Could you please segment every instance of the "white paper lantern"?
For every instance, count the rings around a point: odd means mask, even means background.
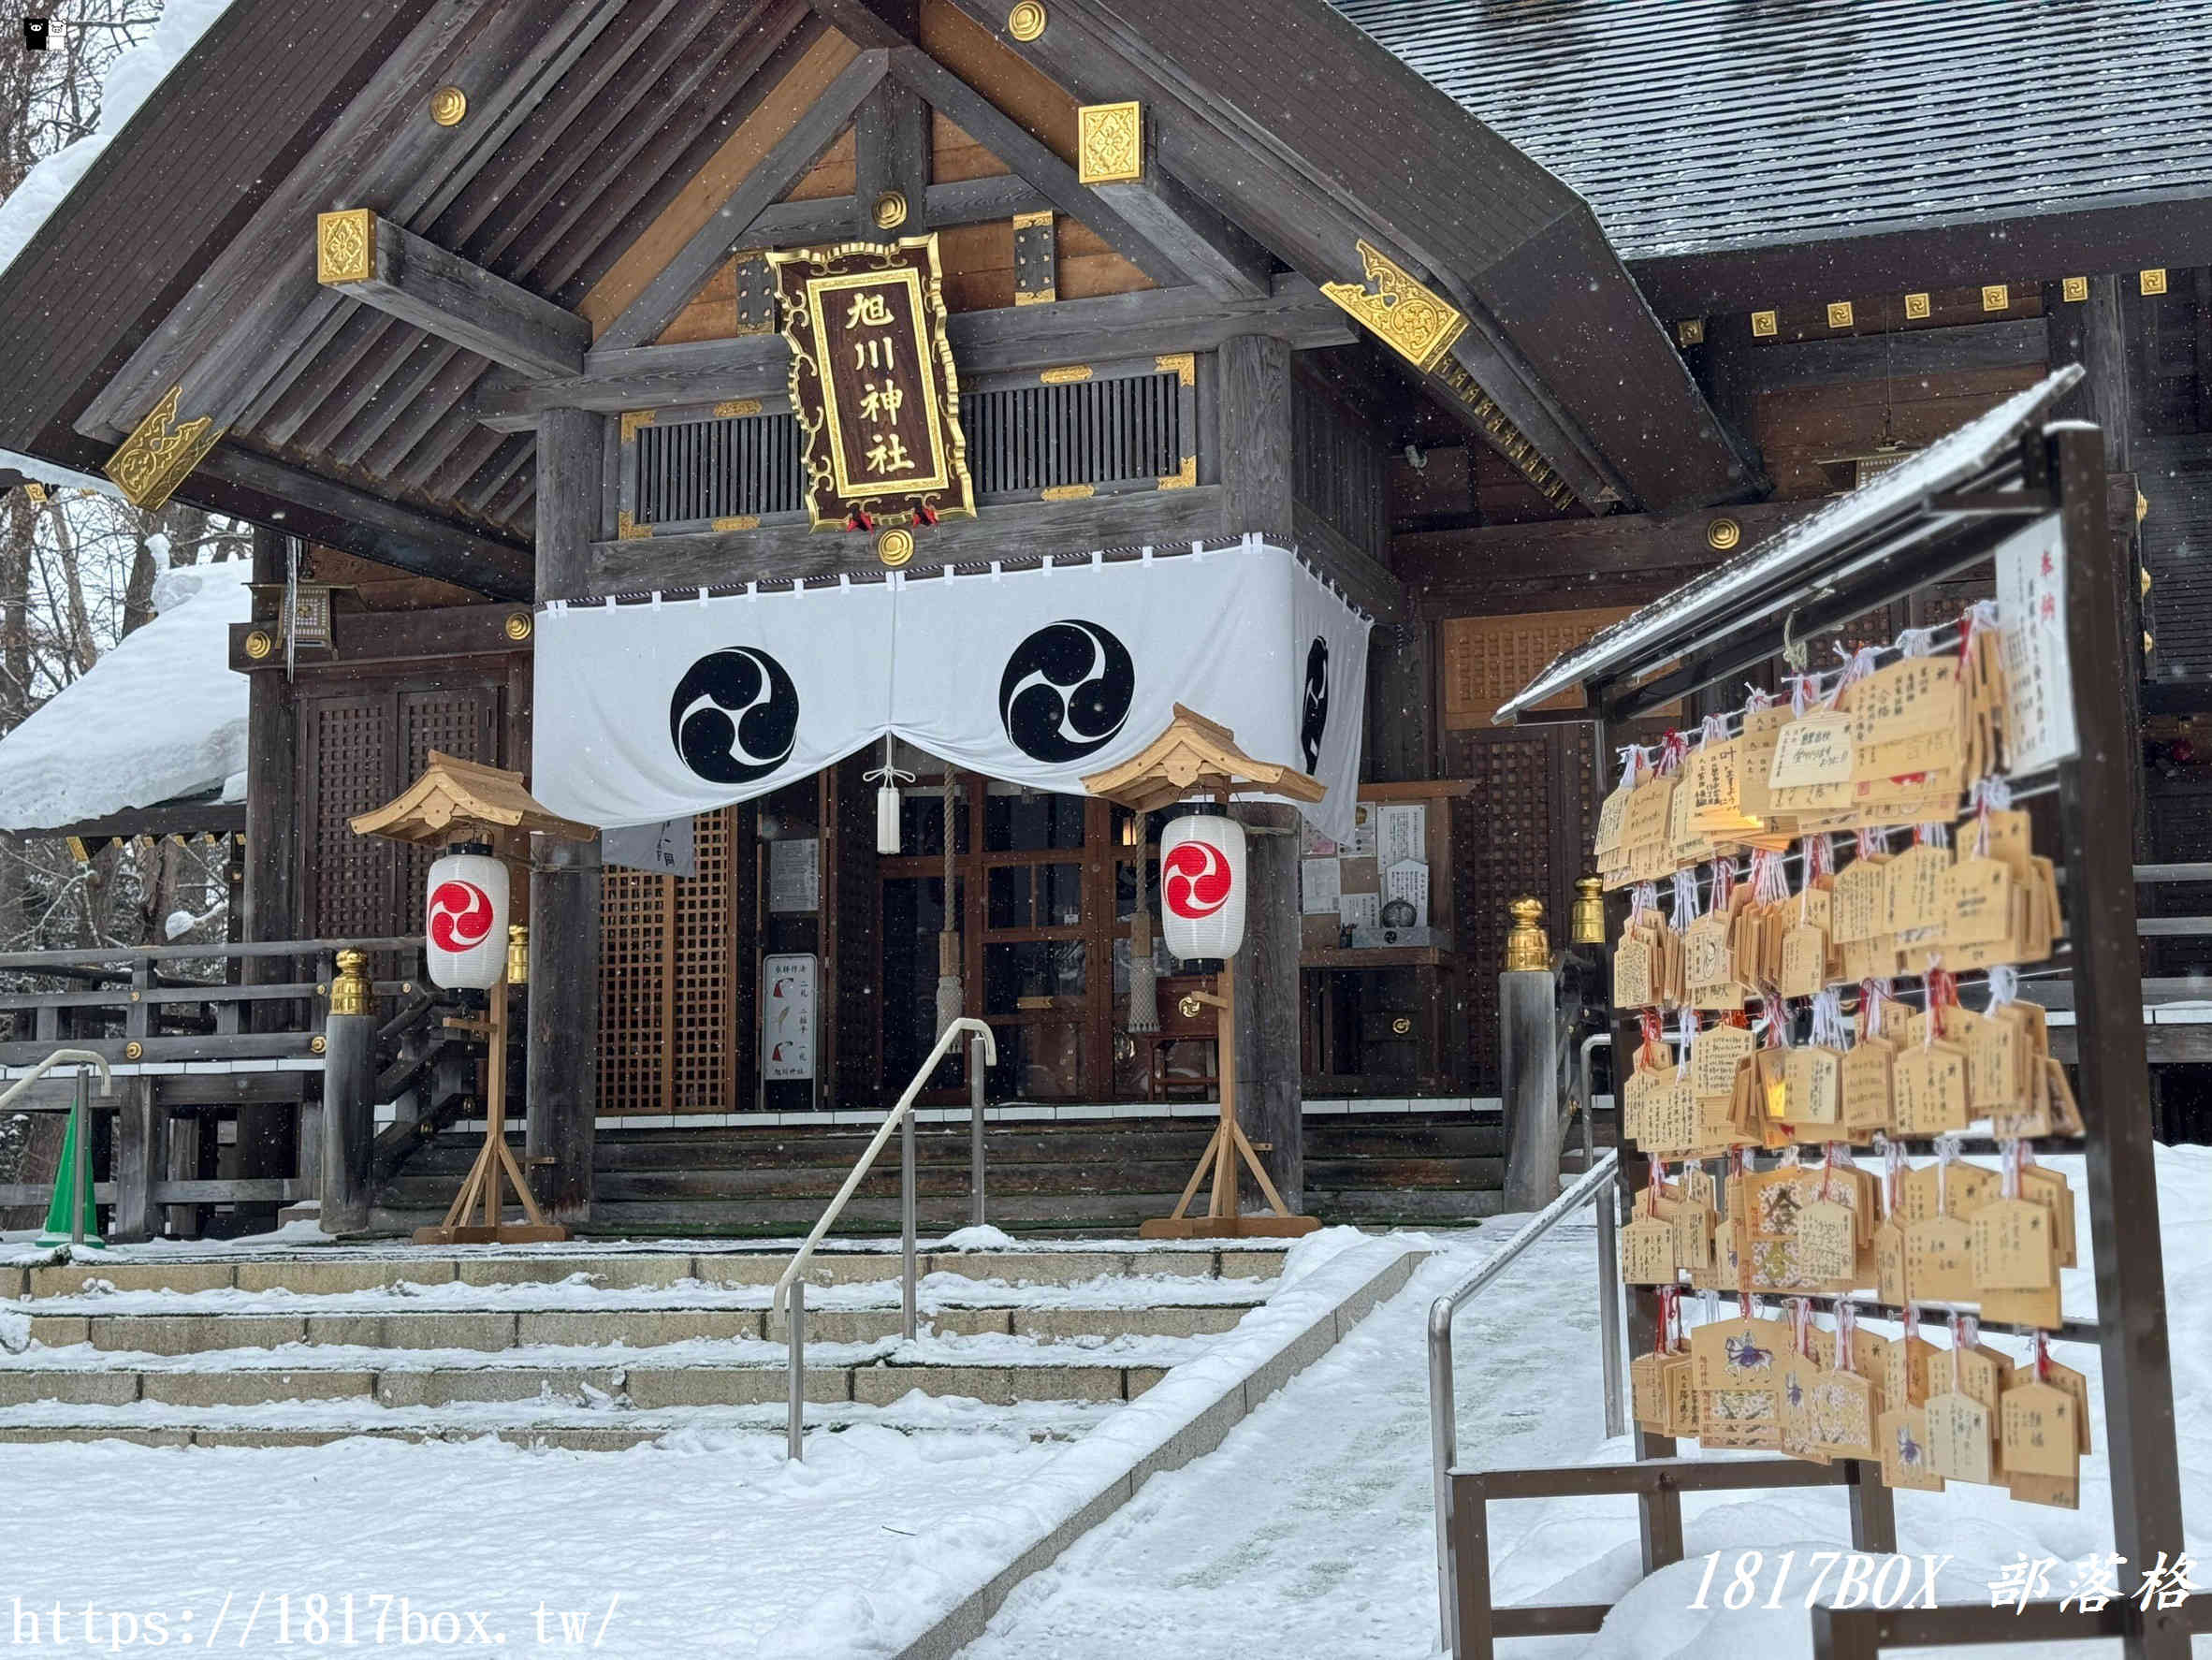
[[[1170,821],[1161,833],[1159,851],[1162,933],[1171,951],[1179,958],[1227,958],[1239,950],[1244,933],[1247,878],[1246,841],[1243,825],[1234,820],[1219,815],[1187,815]]]
[[[438,858],[427,874],[425,926],[429,977],[437,984],[449,989],[488,989],[501,983],[504,973],[510,892],[508,869],[502,860],[483,853],[453,852]]]

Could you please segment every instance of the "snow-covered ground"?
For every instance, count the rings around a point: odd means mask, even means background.
[[[1001,1556],[1013,1526],[1099,1449],[1030,1437],[1018,1413],[913,1398],[834,1435],[815,1435],[806,1467],[786,1466],[777,1438],[719,1425],[622,1454],[528,1451],[488,1442],[249,1449],[0,1446],[0,1649],[13,1606],[150,1611],[192,1609],[203,1639],[226,1593],[236,1593],[219,1647],[232,1647],[255,1596],[269,1593],[250,1653],[318,1653],[297,1631],[303,1595],[355,1594],[357,1635],[374,1595],[408,1596],[415,1610],[480,1610],[515,1654],[858,1656],[881,1654]],[[1429,1301],[1510,1235],[1498,1227],[1431,1239],[1441,1254],[1345,1341],[1232,1431],[1219,1451],[1161,1478],[1014,1594],[968,1660],[1116,1660],[1140,1653],[1244,1660],[1259,1645],[1278,1656],[1404,1660],[1435,1648],[1423,1323]],[[1803,1610],[1690,1611],[1707,1551],[1835,1550],[1848,1542],[1841,1493],[1723,1495],[1687,1505],[1690,1562],[1637,1586],[1632,1501],[1610,1499],[1501,1507],[1493,1518],[1494,1585],[1502,1602],[1626,1596],[1603,1634],[1520,1645],[1530,1654],[1782,1659],[1810,1652]],[[1585,1224],[1539,1246],[1461,1317],[1458,1349],[1463,1459],[1496,1465],[1624,1458],[1602,1434],[1590,1231]],[[2109,1494],[2100,1458],[2085,1464],[2079,1512],[2036,1509],[1973,1487],[1897,1497],[1902,1550],[1949,1553],[1944,1599],[1987,1602],[1989,1580],[2022,1553],[2069,1564],[2110,1547]],[[2212,1148],[2161,1154],[2183,1477],[2197,1562],[2212,1562],[2212,1304],[2198,1290],[2212,1261]],[[539,1606],[590,1617],[575,1644],[536,1643]],[[280,1650],[269,1634],[282,1593],[294,1594],[295,1646]],[[400,1641],[394,1607],[383,1653],[451,1653]],[[1130,1426],[1142,1400],[1116,1413],[1090,1442]],[[2058,1358],[2093,1373],[2094,1352],[2061,1345]],[[617,1594],[602,1646],[589,1642]]]
[[[1092,1660],[1172,1649],[1184,1660],[1246,1660],[1258,1633],[1276,1654],[1400,1660],[1435,1649],[1437,1622],[1425,1365],[1426,1306],[1508,1232],[1498,1225],[1437,1260],[1330,1355],[1237,1427],[1213,1457],[1151,1482],[1135,1500],[1019,1591],[964,1660]],[[1808,1618],[1794,1593],[1783,1609],[1692,1611],[1708,1552],[1809,1552],[1849,1548],[1844,1495],[1833,1490],[1694,1497],[1684,1503],[1688,1561],[1638,1585],[1634,1500],[1612,1498],[1497,1506],[1492,1516],[1493,1593],[1499,1603],[1624,1599],[1595,1638],[1524,1639],[1503,1648],[1533,1656],[1603,1656],[1607,1660],[1788,1660],[1810,1653]],[[1628,1441],[1605,1442],[1592,1278],[1593,1231],[1587,1222],[1561,1229],[1463,1311],[1455,1331],[1462,1463],[1495,1467],[1628,1460]],[[2022,1554],[2059,1562],[2050,1594],[2064,1594],[2074,1563],[2112,1547],[2103,1404],[2092,1394],[2097,1455],[2084,1462],[2078,1512],[2016,1505],[1996,1490],[1954,1484],[1945,1494],[1897,1493],[1899,1551],[1952,1555],[1939,1580],[1942,1600],[1988,1603],[1992,1580]],[[2203,1290],[2212,1265],[2212,1147],[2161,1150],[2160,1188],[2188,1535],[2201,1583],[2212,1589],[2212,1303]],[[2053,1357],[2096,1376],[2095,1350],[2062,1343]],[[2068,1276],[2069,1312],[2093,1308],[2086,1273]],[[2068,1171],[2080,1198],[2080,1159],[2048,1161]],[[1991,1345],[2021,1355],[2024,1343],[1994,1336]]]

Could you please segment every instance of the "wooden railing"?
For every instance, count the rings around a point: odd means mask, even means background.
[[[338,950],[350,946],[396,960],[401,978],[377,982],[378,996],[411,996],[420,983],[421,936],[369,939],[100,948],[0,954],[0,977],[42,977],[62,983],[45,989],[0,991],[0,1066],[31,1065],[62,1041],[96,1050],[112,1063],[177,1064],[255,1058],[304,1057],[318,1054],[323,1023],[319,998],[327,995]],[[204,980],[164,969],[166,965],[199,965],[225,963],[225,980]]]
[[[112,947],[0,954],[0,983],[48,980],[46,988],[0,990],[0,1068],[25,1071],[64,1043],[100,1056],[114,1070],[115,1092],[92,1105],[117,1114],[95,1201],[113,1208],[108,1237],[125,1242],[162,1232],[164,1207],[181,1232],[198,1231],[200,1205],[285,1204],[321,1193],[323,1074],[327,996],[341,949],[361,949],[400,977],[374,982],[372,993],[386,1014],[372,1052],[378,1062],[402,1057],[392,1076],[404,1087],[403,1049],[440,1007],[421,977],[421,936],[226,944]],[[297,1150],[289,1173],[210,1178],[198,1173],[206,1114],[250,1107],[296,1113]],[[67,1079],[39,1079],[13,1103],[22,1110],[67,1110],[74,1095]],[[52,1182],[0,1183],[0,1207],[46,1204]],[[201,979],[185,970],[217,964],[225,979]]]

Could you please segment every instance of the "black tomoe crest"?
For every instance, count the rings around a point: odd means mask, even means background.
[[[710,653],[695,662],[677,684],[670,705],[670,739],[686,766],[700,778],[721,784],[746,783],[767,776],[786,762],[793,750],[799,707],[795,687],[783,666],[764,651],[750,648],[731,648]]]
[[[1329,652],[1326,638],[1317,635],[1312,641],[1306,660],[1300,739],[1306,770],[1311,775],[1317,769],[1329,716],[1328,663]]]
[[[1098,751],[1117,735],[1128,719],[1134,697],[1135,673],[1131,655],[1116,636],[1097,623],[1065,619],[1033,632],[1011,653],[1002,676],[998,700],[1002,722],[1011,741],[1025,754],[1046,764],[1070,764]]]

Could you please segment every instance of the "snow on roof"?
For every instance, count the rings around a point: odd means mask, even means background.
[[[226,10],[233,0],[168,0],[148,42],[118,55],[107,73],[96,131],[39,161],[0,205],[0,274],[24,251],[104,149],[216,20]],[[0,467],[19,470],[25,477],[51,485],[89,488],[112,496],[121,495],[108,479],[82,474],[45,460],[0,449]]]
[[[229,6],[233,0],[167,0],[149,41],[117,56],[107,74],[96,131],[40,161],[0,206],[0,272],[4,272],[71,191],[111,138],[136,113],[160,83]]]
[[[1657,638],[1711,616],[1744,593],[1768,590],[1813,557],[1928,495],[1943,490],[1978,472],[2016,439],[2037,415],[2083,378],[2079,366],[2065,366],[1971,420],[1866,485],[1834,499],[1767,541],[1700,575],[1561,655],[1494,713],[1497,724],[1512,724],[1521,712],[1628,660]]]
[[[169,569],[156,582],[157,617],[132,633],[0,741],[0,830],[31,833],[220,789],[245,765],[248,680],[228,667],[228,629],[250,619],[249,561]]]

